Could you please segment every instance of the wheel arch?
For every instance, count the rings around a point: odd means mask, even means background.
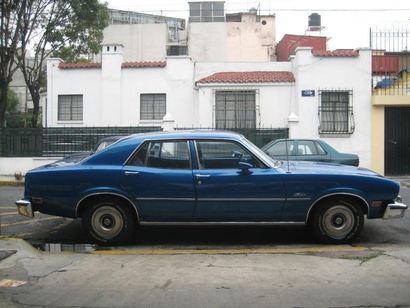
[[[95,192],[85,196],[77,202],[76,208],[75,211],[75,217],[82,217],[82,214],[86,206],[90,201],[101,198],[105,196],[107,196],[125,201],[132,210],[136,217],[138,222],[140,221],[140,218],[138,210],[135,204],[128,198],[118,193],[110,192]]]
[[[306,223],[308,223],[311,219],[316,208],[323,202],[327,200],[336,198],[340,197],[344,199],[345,200],[352,201],[358,205],[359,206],[360,206],[364,214],[368,215],[370,208],[369,204],[366,200],[366,199],[359,195],[351,193],[341,192],[337,192],[329,194],[320,197],[315,200],[310,206],[307,215],[306,219]]]

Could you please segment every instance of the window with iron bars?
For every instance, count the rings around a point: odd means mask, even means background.
[[[246,128],[256,128],[256,91],[252,90],[244,91],[241,90],[237,91],[215,91],[215,123],[217,129]]]
[[[162,120],[166,113],[166,94],[140,94],[140,120]]]
[[[319,90],[319,122],[320,120],[319,131],[320,134],[352,134],[354,131],[353,97],[353,90]]]
[[[58,95],[58,121],[83,121],[83,95]]]

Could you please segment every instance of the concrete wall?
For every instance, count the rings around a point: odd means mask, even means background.
[[[49,157],[47,158],[25,157],[0,157],[0,176],[13,176],[17,173],[24,175],[30,170],[41,166],[55,162],[58,158],[53,158]]]
[[[195,61],[204,62],[231,62],[250,61],[254,62],[263,61],[272,61],[274,57],[275,31],[275,16],[262,16],[260,21],[256,21],[256,15],[245,15],[242,18],[242,22],[235,22],[191,23],[188,26],[188,53]]]
[[[163,60],[166,56],[166,47],[168,35],[166,24],[113,24],[105,28],[103,34],[104,35],[103,44],[121,44],[125,46],[124,53],[124,61],[152,61]],[[101,53],[97,59],[101,60]]]
[[[212,23],[188,23],[188,52],[194,61],[220,62],[227,61],[228,57],[228,51],[227,38],[228,36],[226,24],[222,22],[216,22]]]

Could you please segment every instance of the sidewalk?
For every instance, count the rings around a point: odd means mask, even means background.
[[[24,186],[24,178],[21,180],[15,180],[17,179],[13,176],[0,175],[0,186]]]
[[[410,303],[410,247],[397,246],[358,249],[352,246],[340,246],[346,250],[343,254],[329,246],[321,245],[328,252],[315,254],[307,253],[297,245],[288,245],[294,252],[260,253],[244,252],[225,254],[223,250],[210,254],[177,254],[173,252],[147,255],[138,252],[128,255],[118,250],[115,255],[64,253],[47,253],[38,251],[22,240],[16,239],[0,239],[0,251],[14,253],[0,262],[0,284],[5,279],[23,284],[15,287],[0,287],[0,302],[6,307],[44,306],[61,307],[273,307],[351,307],[355,306],[376,307],[408,307]]]

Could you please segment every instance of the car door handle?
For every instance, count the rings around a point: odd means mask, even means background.
[[[137,175],[140,173],[137,171],[125,171],[124,173],[126,176]]]
[[[210,174],[197,174],[194,176],[198,179],[206,178],[210,177]]]

